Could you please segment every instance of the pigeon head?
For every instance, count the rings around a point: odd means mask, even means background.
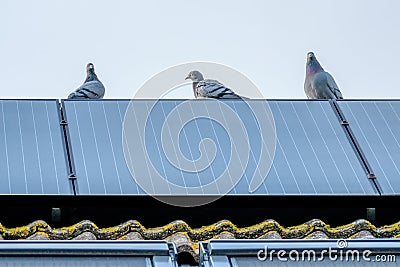
[[[315,56],[313,52],[308,52],[307,55],[307,60],[311,60],[315,59]]]
[[[194,82],[199,82],[203,80],[204,80],[203,76],[199,71],[195,70],[191,71],[190,71],[186,78],[185,79],[185,80],[188,79],[192,80]]]
[[[94,64],[92,63],[88,63],[86,67],[87,73],[94,72]]]
[[[98,80],[94,70],[94,65],[93,63],[89,63],[86,65],[87,77],[85,81],[86,82],[96,80]]]
[[[307,64],[306,62],[307,72],[309,72],[314,73],[319,71],[323,70],[323,69],[320,64],[316,58],[315,54],[312,52],[308,52],[307,55]]]

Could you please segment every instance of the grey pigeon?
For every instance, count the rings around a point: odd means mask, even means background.
[[[313,52],[307,53],[306,74],[304,88],[305,93],[309,99],[343,99],[342,93],[340,92],[339,88],[334,79],[330,74],[323,69],[318,61],[315,56]]]
[[[83,84],[68,96],[68,99],[102,99],[105,93],[105,88],[104,86],[97,77],[96,73],[95,75],[94,67],[93,63],[88,63],[86,67],[87,75],[85,80]]]
[[[204,79],[203,75],[197,70],[192,70],[185,79],[189,79],[193,81],[193,90],[195,98],[206,98],[227,99],[248,99],[238,95],[218,81],[209,79]]]

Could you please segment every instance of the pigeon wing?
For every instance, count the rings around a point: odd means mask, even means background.
[[[241,97],[234,93],[231,89],[226,87],[221,83],[219,81],[208,79],[201,81],[197,84],[196,89],[198,97],[215,98],[241,98]]]
[[[316,93],[312,86],[312,82],[310,77],[306,75],[306,79],[304,85],[304,91],[308,99],[312,99],[316,98]]]
[[[329,89],[334,96],[334,98],[339,99],[343,99],[342,93],[341,92],[333,77],[328,72],[324,72],[326,73],[326,77],[327,85]]]
[[[105,91],[104,85],[99,81],[94,81],[90,81],[85,83],[73,92],[67,97],[70,99],[96,99],[103,98]]]

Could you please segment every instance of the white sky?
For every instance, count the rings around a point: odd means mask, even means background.
[[[177,0],[161,1],[97,0],[0,0],[0,98],[64,98],[72,91],[82,84],[85,77],[85,64],[92,61],[95,65],[97,74],[106,87],[106,98],[131,98],[139,87],[153,75],[173,65],[193,61],[210,61],[228,65],[247,75],[260,89],[266,98],[306,98],[303,89],[306,55],[307,51],[314,51],[322,66],[334,76],[345,98],[400,98],[400,87],[398,81],[400,74],[400,1],[396,0],[309,0],[305,1],[227,0]],[[187,87],[174,95],[184,98],[193,98],[191,88]],[[242,88],[239,93],[246,95]]]

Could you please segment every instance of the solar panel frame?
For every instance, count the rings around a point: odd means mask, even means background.
[[[0,123],[0,135],[2,140],[1,145],[5,146],[0,156],[2,162],[7,162],[7,168],[0,168],[3,173],[7,169],[7,174],[1,173],[1,178],[8,177],[8,185],[5,184],[5,179],[1,179],[0,186],[0,195],[72,195],[73,191],[69,179],[68,181],[67,163],[65,155],[63,134],[60,125],[60,111],[58,99],[0,99],[1,112]],[[19,137],[19,145],[12,150],[7,147],[15,145]],[[16,166],[10,166],[15,162],[22,161]],[[21,181],[21,169],[24,173]]]

